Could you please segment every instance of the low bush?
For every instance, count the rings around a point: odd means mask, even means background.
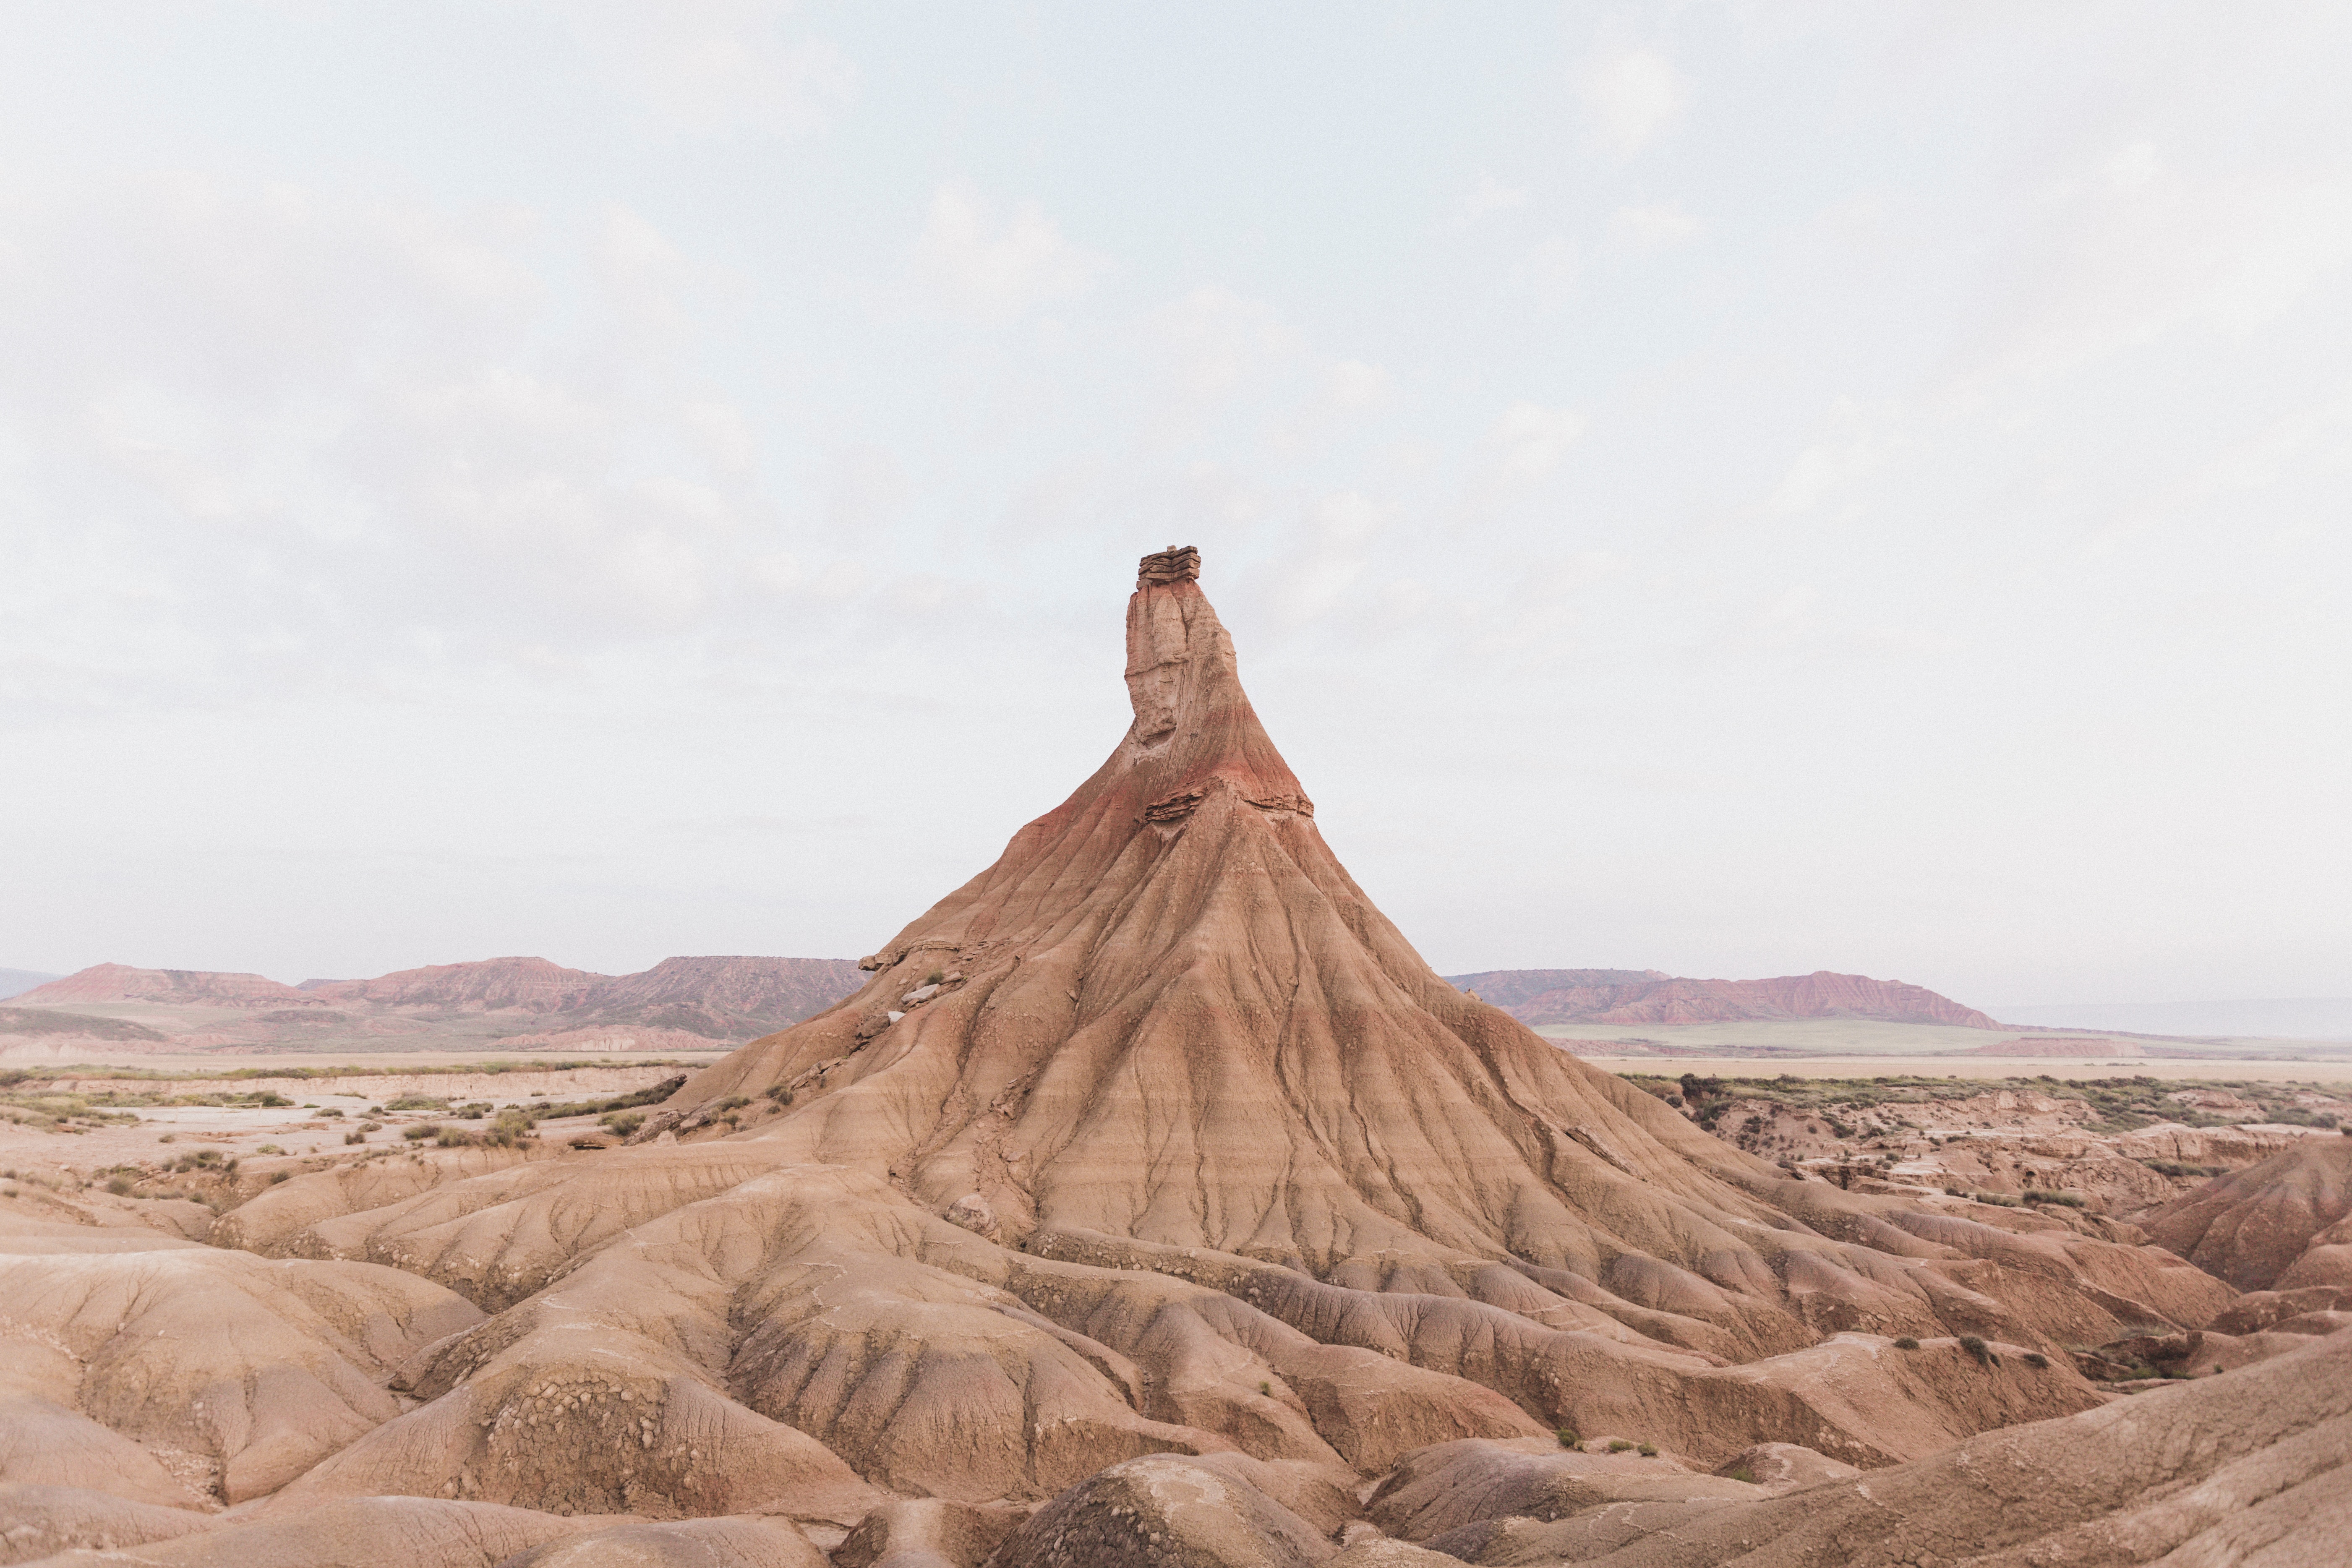
[[[1894,1341],[1894,1348],[1907,1351],[1915,1351],[1921,1348],[1920,1342],[1916,1337],[1903,1336]]]
[[[344,1134],[342,1142],[347,1145],[362,1144],[366,1140],[366,1133],[362,1131],[353,1131]]]
[[[633,1110],[607,1112],[599,1118],[600,1125],[625,1138],[632,1134],[642,1126],[646,1119],[645,1111]]]
[[[1657,1457],[1659,1450],[1654,1443],[1644,1442],[1640,1444],[1637,1451],[1641,1457]]]
[[[1631,1441],[1624,1439],[1612,1439],[1608,1445],[1608,1451],[1613,1454],[1634,1450],[1636,1445]]]
[[[412,1142],[421,1142],[436,1138],[442,1130],[436,1123],[420,1123],[404,1128],[402,1132],[404,1138]]]
[[[2073,1193],[2048,1189],[2030,1189],[2021,1195],[2026,1204],[2066,1206],[2079,1208],[2086,1207],[2085,1200],[2080,1195]]]
[[[1557,1430],[1556,1436],[1561,1447],[1573,1449],[1579,1447],[1581,1441],[1578,1433],[1569,1427]]]
[[[2049,1359],[2039,1352],[2028,1352],[2022,1358],[2027,1364],[2037,1369],[2045,1369],[2051,1364]]]
[[[1748,1484],[1756,1484],[1756,1478],[1752,1470],[1744,1466],[1735,1468],[1727,1472],[1727,1478]]]
[[[1987,1342],[1980,1337],[1973,1335],[1961,1335],[1958,1340],[1959,1347],[1984,1366],[1998,1366],[2000,1358],[1991,1350]]]
[[[453,1127],[444,1126],[436,1130],[435,1143],[440,1147],[457,1147],[473,1146],[477,1142],[476,1134]]]
[[[675,1093],[687,1081],[682,1074],[639,1090],[613,1098],[551,1104],[537,1109],[533,1114],[544,1121],[589,1114],[600,1114],[634,1108],[658,1104]]]
[[[110,1194],[120,1196],[129,1195],[133,1191],[133,1184],[123,1176],[118,1175],[110,1179],[105,1185],[105,1190]]]

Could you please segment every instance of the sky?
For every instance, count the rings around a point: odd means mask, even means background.
[[[0,964],[59,973],[103,961],[312,978],[520,952],[616,973],[680,952],[868,952],[1076,787],[1124,731],[1120,624],[1137,556],[1195,543],[1255,702],[1356,878],[1440,970],[1603,965],[1735,978],[1831,969],[1919,983],[1978,1005],[2352,995],[2352,9],[2332,4],[1076,5],[9,0],[0,79]]]

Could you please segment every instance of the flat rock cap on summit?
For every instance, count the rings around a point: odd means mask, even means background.
[[[1139,563],[1137,587],[1140,588],[1199,579],[1201,563],[1200,553],[1196,547],[1170,545],[1165,551],[1143,556]]]

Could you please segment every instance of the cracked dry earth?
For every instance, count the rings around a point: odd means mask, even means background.
[[[698,1073],[622,1147],[551,1158],[382,1162],[290,1179],[224,1215],[199,1240],[140,1226],[12,1216],[0,1236],[0,1521],[9,1560],[198,1565],[784,1564],[900,1568],[1604,1562],[1609,1563],[2318,1563],[2347,1536],[2352,1334],[2284,1333],[2280,1352],[2222,1374],[2120,1397],[2081,1376],[2066,1347],[2203,1331],[2240,1302],[2239,1289],[2175,1255],[2015,1214],[1991,1223],[1787,1175],[1441,982],[1330,855],[1306,795],[1250,710],[1189,550],[1147,557],[1127,617],[1131,729],[1097,774],[870,959],[856,997]]]

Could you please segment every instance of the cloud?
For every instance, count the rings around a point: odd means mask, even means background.
[[[1573,297],[1582,268],[1577,245],[1565,236],[1551,236],[1527,248],[1514,266],[1510,277],[1514,287],[1534,297],[1543,310],[1551,311],[1566,304]]]
[[[1790,517],[1811,512],[1834,495],[1850,489],[1885,462],[1901,427],[1901,413],[1892,408],[1868,408],[1850,399],[1839,398],[1828,410],[1823,436],[1799,452],[1767,500],[1767,509],[1776,516]]]
[[[1106,268],[1106,259],[1070,243],[1034,202],[1024,202],[1002,220],[980,194],[961,186],[941,186],[933,195],[923,231],[913,250],[912,273],[919,283],[952,312],[995,324],[1013,320],[1040,303],[1082,292]]]
[[[1569,408],[1550,408],[1530,402],[1519,402],[1507,409],[1489,434],[1485,443],[1494,475],[1507,484],[1530,484],[1555,470],[1585,427],[1582,416]]]
[[[787,40],[779,26],[789,6],[755,0],[664,0],[658,5],[634,0],[560,0],[555,6],[606,87],[628,102],[656,128],[675,134],[709,136],[751,131],[780,135],[805,134],[824,128],[856,99],[857,70],[831,43],[814,37]]]
[[[1473,189],[1464,200],[1456,220],[1458,226],[1466,226],[1493,213],[1524,208],[1529,205],[1530,194],[1525,189],[1503,184],[1487,173],[1482,170]]]
[[[2148,143],[2136,143],[2082,165],[2076,177],[2054,184],[2021,209],[2018,231],[1999,253],[2002,270],[1987,279],[1990,308],[1978,325],[1959,381],[1980,387],[1989,377],[2047,377],[2163,338],[2201,333],[2241,339],[2283,316],[2326,278],[2352,266],[2352,178],[2296,169],[2258,174],[2169,174]]]
[[[1690,98],[1686,82],[1668,58],[1651,49],[1626,47],[1588,62],[1579,84],[1579,94],[1589,131],[1601,146],[1621,159],[1634,156],[1681,114]]]
[[[1145,319],[1145,332],[1168,367],[1177,402],[1194,413],[1220,404],[1298,352],[1298,339],[1269,304],[1218,288],[1200,288],[1152,310]]]
[[[175,704],[373,679],[391,668],[506,664],[551,668],[594,651],[728,621],[743,595],[776,582],[787,542],[757,484],[758,442],[742,410],[690,374],[682,259],[654,226],[618,208],[553,237],[518,214],[478,215],[192,176],[97,183],[9,197],[0,216],[12,241],[0,260],[0,510],[32,524],[0,596],[0,690],[43,709]],[[780,575],[817,578],[822,560]]]
[[[1699,230],[1699,223],[1673,203],[1620,207],[1609,219],[1608,233],[1612,247],[1628,254],[1643,254],[1664,248],[1694,237]]]
[[[1341,607],[1370,564],[1371,543],[1391,520],[1393,510],[1352,489],[1322,496],[1307,507],[1299,546],[1279,570],[1276,599],[1285,618],[1294,624],[1322,618]]]

